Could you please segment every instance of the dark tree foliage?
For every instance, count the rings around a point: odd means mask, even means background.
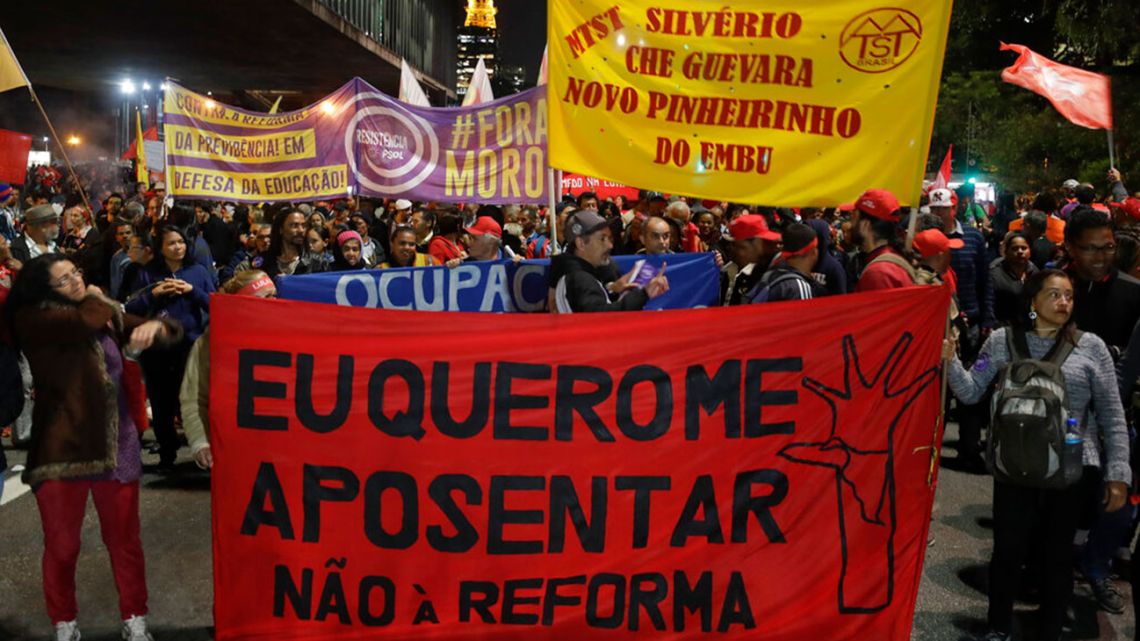
[[[1135,0],[955,0],[928,168],[934,172],[951,142],[955,147],[954,172],[992,178],[1006,189],[1021,192],[1055,187],[1069,177],[1093,183],[1103,192],[1109,163],[1106,131],[1085,129],[1068,122],[1043,97],[1001,81],[999,71],[1017,59],[1015,53],[999,51],[999,42],[1021,44],[1062,63],[1106,74],[1112,77],[1116,164],[1133,190],[1140,190],[1140,40],[1140,3]]]

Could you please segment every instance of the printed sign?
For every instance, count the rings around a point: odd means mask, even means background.
[[[940,409],[938,370],[948,295],[944,287],[908,289],[755,307],[578,315],[425,314],[218,295],[212,300],[210,403],[216,636],[219,641],[361,639],[522,640],[587,639],[842,639],[909,640],[935,490],[928,480]]]
[[[172,195],[244,202],[330,199],[352,194],[442,202],[535,203],[547,201],[546,160],[547,112],[545,87],[540,87],[489,103],[456,109],[420,107],[398,102],[357,77],[317,103],[297,111],[278,114],[257,113],[231,107],[171,83],[165,95],[165,138],[168,166],[168,190]]]
[[[917,204],[927,157],[950,15],[949,0],[918,0],[900,8],[862,0],[810,3],[781,0],[762,4],[711,5],[697,0],[656,1],[552,0],[548,22],[551,164],[558,168],[642,188],[726,201],[782,206],[834,206],[852,201],[868,187],[892,190],[903,205]]]

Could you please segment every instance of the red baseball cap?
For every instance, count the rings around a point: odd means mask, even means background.
[[[862,213],[878,219],[896,222],[901,219],[899,204],[896,197],[889,191],[881,189],[868,189],[855,201],[855,208]]]
[[[1111,206],[1116,207],[1124,211],[1131,218],[1140,220],[1140,200],[1134,197],[1130,197],[1121,202],[1113,202],[1109,203]]]
[[[782,237],[779,233],[770,230],[763,215],[756,214],[748,214],[736,218],[730,225],[730,234],[734,240],[745,240],[755,238],[759,238],[770,241],[780,241]]]
[[[493,218],[488,216],[480,216],[471,227],[465,228],[465,232],[474,236],[481,236],[487,234],[501,239],[502,235],[502,229],[498,222]]]
[[[964,247],[964,241],[958,238],[950,239],[941,231],[937,229],[930,229],[916,233],[913,242],[913,247],[922,257],[927,258],[942,253],[951,249],[959,249]]]

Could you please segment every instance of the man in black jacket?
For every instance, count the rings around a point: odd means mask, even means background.
[[[1102,339],[1116,356],[1128,345],[1134,327],[1140,316],[1140,281],[1118,271],[1114,264],[1116,245],[1112,224],[1108,215],[1082,205],[1071,212],[1065,231],[1065,243],[1070,262],[1067,271],[1073,279],[1075,297],[1073,318],[1080,330],[1093,333]]]
[[[43,204],[31,208],[26,211],[24,219],[25,225],[24,232],[16,237],[11,243],[11,256],[23,264],[42,254],[59,252],[55,241],[59,233],[60,225],[60,218],[51,205]]]
[[[560,260],[554,298],[556,309],[561,313],[641,310],[652,299],[668,291],[668,282],[664,274],[665,266],[642,287],[634,283],[635,276],[632,272],[616,280],[611,265],[612,239],[608,221],[592,210],[579,210],[567,220],[565,228],[569,253]]]
[[[1093,333],[1105,342],[1115,358],[1126,348],[1140,316],[1140,281],[1117,271],[1114,263],[1116,244],[1111,220],[1107,214],[1082,205],[1070,212],[1065,231],[1065,246],[1071,261],[1066,271],[1072,279],[1074,291],[1073,320],[1080,330]],[[1100,489],[1098,479],[1089,480],[1087,471],[1085,483],[1096,496],[1089,502],[1102,507],[1089,530],[1088,538],[1079,560],[1079,569],[1088,580],[1094,596],[1102,609],[1114,613],[1123,613],[1125,603],[1109,577],[1112,557],[1118,547],[1126,544],[1130,525],[1128,509],[1106,514],[1099,499]]]
[[[763,273],[757,286],[744,297],[753,303],[774,302],[800,300],[808,300],[825,295],[825,290],[810,276],[812,268],[817,262],[819,255],[819,243],[815,230],[809,226],[801,223],[792,223],[782,233],[782,251],[777,256],[768,270]]]

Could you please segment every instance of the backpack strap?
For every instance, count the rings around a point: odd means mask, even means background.
[[[886,251],[868,263],[868,266],[875,263],[882,262],[890,263],[899,266],[905,270],[913,284],[921,284],[915,269],[911,263],[903,257],[891,251]]]
[[[1006,337],[1007,341],[1007,347],[1010,353],[1010,360],[1013,361],[1027,359],[1031,357],[1027,339],[1027,334],[1023,329],[1010,327],[1007,331]]]
[[[1060,336],[1043,360],[1045,360],[1058,366],[1062,365],[1075,348],[1083,333],[1079,331],[1074,331],[1072,341]]]

